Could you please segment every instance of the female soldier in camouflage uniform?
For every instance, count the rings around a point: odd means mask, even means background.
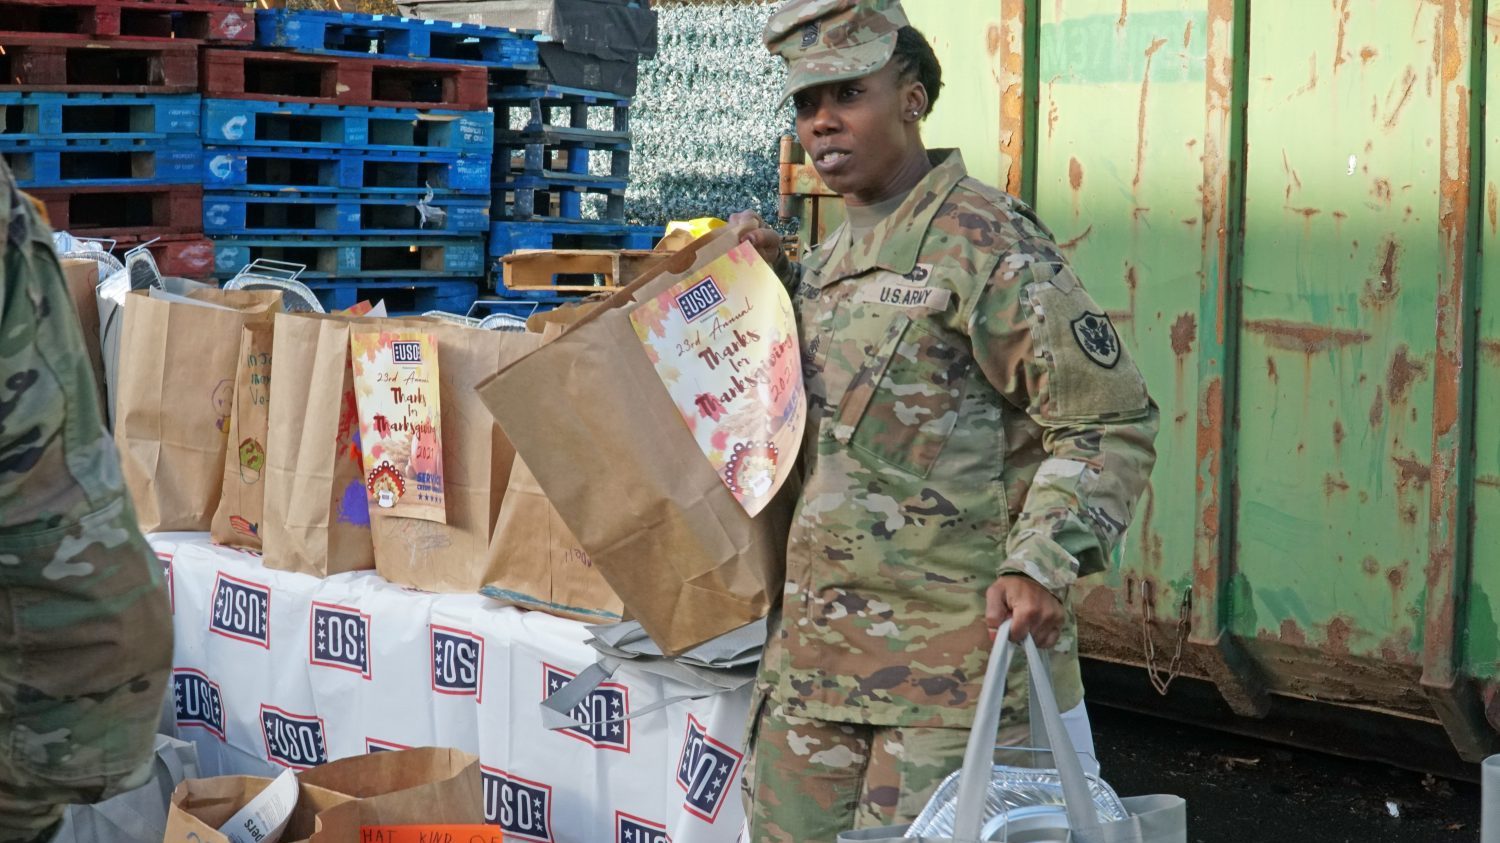
[[[994,630],[1009,617],[1016,641],[1029,634],[1051,652],[1058,701],[1088,742],[1069,589],[1075,578],[1102,570],[1118,547],[1153,464],[1158,412],[1108,317],[1086,293],[1046,228],[1021,201],[969,178],[957,150],[926,151],[918,129],[941,89],[939,62],[894,0],[791,0],[772,17],[764,37],[770,50],[786,59],[799,137],[825,183],[845,197],[849,222],[794,267],[781,254],[779,236],[763,227],[748,236],[788,282],[797,307],[810,422],[803,450],[805,480],[790,537],[784,602],[761,669],[747,783],[752,841],[818,843],[845,829],[910,821],[962,757]],[[1016,664],[999,743],[1016,745],[1027,739],[1024,664]]]

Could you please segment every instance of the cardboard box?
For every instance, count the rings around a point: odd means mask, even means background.
[[[621,0],[399,0],[398,5],[405,14],[423,18],[448,20],[511,28],[537,30],[574,52],[614,61],[630,61],[655,56],[658,46],[658,14],[652,9],[625,5]]]

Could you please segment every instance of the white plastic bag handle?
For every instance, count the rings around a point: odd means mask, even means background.
[[[999,629],[990,656],[960,775],[953,836],[954,841],[978,841],[983,819],[983,812],[994,763],[994,740],[1001,718],[1008,674],[1014,654],[1014,648],[1009,639],[1011,623],[1008,619]],[[1070,827],[1081,839],[1092,839],[1088,831],[1098,829],[1099,822],[1081,765],[1062,720],[1046,664],[1029,635],[1023,644],[1029,667],[1034,744],[1045,735],[1061,779]],[[1044,729],[1035,729],[1035,721],[1040,716]]]

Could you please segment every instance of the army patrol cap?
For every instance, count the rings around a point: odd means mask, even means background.
[[[899,29],[909,24],[898,0],[789,0],[768,22],[762,37],[769,51],[787,61],[788,77],[782,92],[782,103],[798,92],[814,86],[864,77],[883,68],[893,56]]]

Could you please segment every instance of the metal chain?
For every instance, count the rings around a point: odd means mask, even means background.
[[[1179,675],[1184,644],[1187,639],[1191,620],[1192,592],[1190,587],[1184,591],[1179,608],[1179,616],[1173,655],[1165,671],[1158,668],[1156,648],[1151,629],[1151,603],[1148,584],[1144,579],[1140,585],[1142,610],[1141,621],[1146,670],[1153,686],[1159,694],[1165,696],[1171,684]]]

